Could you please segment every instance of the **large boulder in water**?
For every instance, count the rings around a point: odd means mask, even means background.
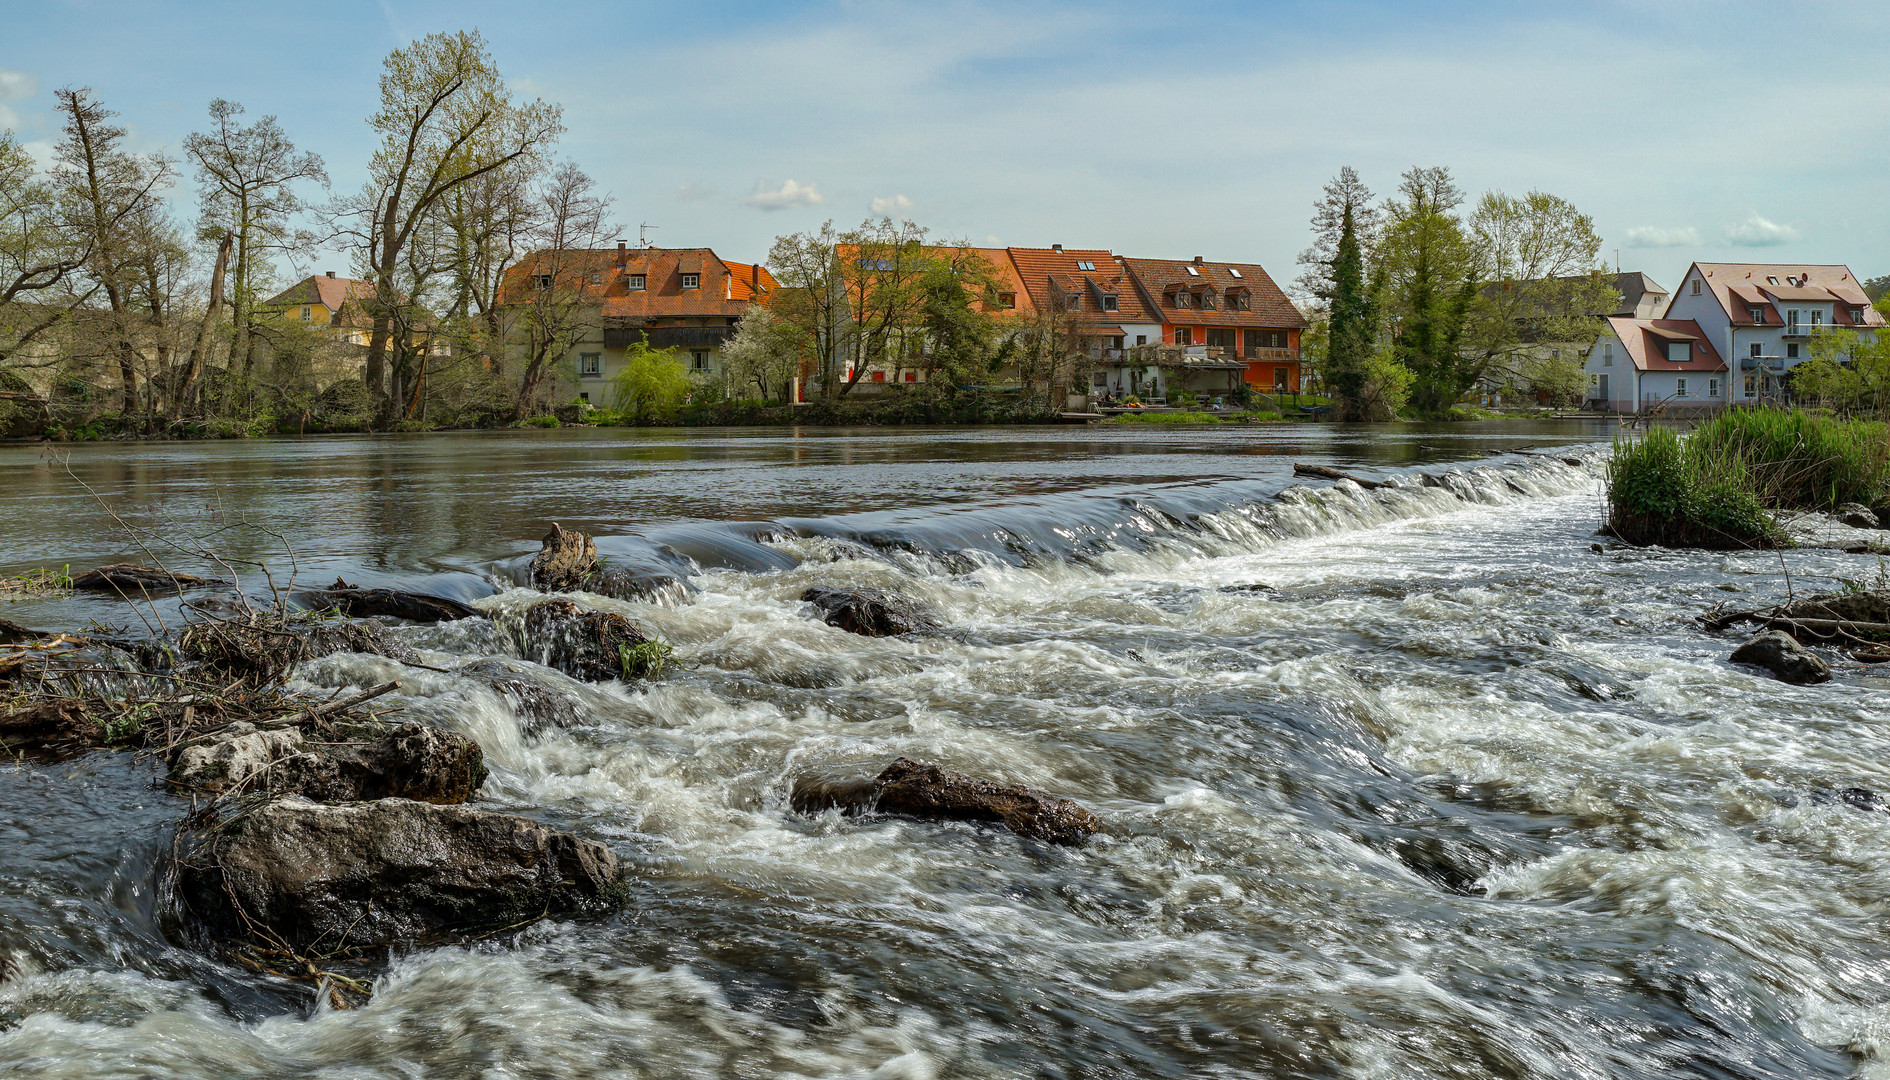
[[[938,623],[927,611],[910,600],[874,588],[846,589],[824,586],[813,586],[802,592],[800,599],[815,606],[827,624],[862,636],[885,637],[938,629]]]
[[[999,823],[1020,835],[1065,845],[1078,844],[1101,827],[1094,814],[1075,802],[1018,785],[1008,786],[901,757],[872,780],[838,782],[805,780],[796,784],[789,804],[800,813],[817,813],[834,807],[849,815],[877,812],[928,820],[958,820]]]
[[[535,604],[525,612],[521,629],[521,648],[526,657],[582,680],[594,682],[645,677],[661,669],[668,647],[650,638],[621,616],[583,607],[569,600],[553,599]]]
[[[386,725],[369,722],[340,725],[335,737],[318,739],[294,728],[260,729],[248,723],[235,724],[208,741],[185,746],[173,753],[168,781],[174,789],[209,794],[297,794],[316,801],[347,802],[396,797],[441,804],[465,803],[488,775],[478,743],[461,734],[417,723]]]
[[[1878,529],[1882,527],[1878,514],[1868,507],[1858,503],[1846,503],[1839,506],[1834,516],[1844,525],[1860,529]]]
[[[531,560],[529,573],[531,587],[541,592],[554,593],[583,591],[616,599],[654,603],[677,602],[688,589],[681,579],[667,574],[630,571],[607,567],[599,556],[593,538],[579,531],[566,529],[553,522],[550,532],[543,539],[541,549]]]
[[[175,891],[187,923],[218,938],[269,936],[296,949],[382,948],[467,931],[502,927],[539,916],[603,911],[621,903],[625,891],[618,859],[607,847],[523,817],[400,799],[334,807],[291,796],[243,808],[219,820],[187,823],[175,848]]]
[[[1827,682],[1831,676],[1829,664],[1806,649],[1788,634],[1778,631],[1767,631],[1754,637],[1738,648],[1730,657],[1731,662],[1765,668],[1781,681],[1799,685]]]

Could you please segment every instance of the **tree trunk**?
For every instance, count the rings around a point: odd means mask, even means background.
[[[233,249],[233,236],[226,232],[219,246],[212,274],[208,306],[185,369],[177,385],[174,397],[175,408],[180,418],[188,407],[202,373],[214,328],[217,314],[224,301],[225,273]]]

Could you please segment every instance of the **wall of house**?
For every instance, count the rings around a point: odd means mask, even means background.
[[[1584,396],[1586,401],[1600,401],[1600,375],[1608,375],[1608,408],[1618,412],[1635,412],[1638,398],[1637,373],[1624,345],[1612,331],[1605,331],[1590,347],[1583,367],[1588,376],[1589,386]]]
[[[1726,373],[1650,371],[1640,373],[1638,412],[1663,403],[1670,409],[1707,409],[1724,407],[1727,400]]]

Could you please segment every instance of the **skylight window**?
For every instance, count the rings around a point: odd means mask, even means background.
[[[1776,286],[1779,282],[1777,276],[1768,276],[1767,280],[1769,284]]]
[[[1095,271],[1096,268],[1094,262],[1090,260],[1079,260],[1077,263],[1077,269],[1085,271]]]
[[[1195,267],[1191,265],[1186,267],[1188,273],[1192,276],[1199,276],[1199,270]]]
[[[1229,272],[1234,278],[1239,279],[1243,276],[1237,268],[1229,267]]]

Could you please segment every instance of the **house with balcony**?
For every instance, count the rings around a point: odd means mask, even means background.
[[[1856,276],[1845,265],[1693,263],[1682,280],[1665,312],[1667,320],[1685,320],[1697,324],[1729,363],[1735,364],[1729,398],[1731,404],[1752,404],[1779,396],[1788,391],[1791,368],[1809,357],[1809,339],[1823,329],[1840,328],[1871,336],[1883,331],[1887,321],[1872,306]]]
[[[1049,248],[1004,248],[1031,310],[1063,312],[1069,328],[1068,336],[1086,356],[1092,394],[1162,398],[1168,393],[1167,381],[1154,359],[1162,338],[1162,326],[1128,276],[1119,259],[1106,249],[1069,249],[1057,243]]]
[[[704,382],[724,377],[721,349],[750,304],[767,302],[777,285],[764,266],[727,261],[708,248],[631,248],[621,241],[614,248],[535,252],[520,260],[508,274],[501,303],[514,306],[532,303],[534,291],[556,289],[575,292],[583,326],[565,356],[580,399],[602,405],[611,402],[610,381],[625,364],[627,350],[643,340],[653,349],[674,349],[694,380]]]
[[[1263,393],[1297,393],[1300,388],[1300,336],[1309,322],[1258,264],[1210,262],[1198,255],[1190,261],[1123,257],[1119,260],[1145,306],[1160,323],[1162,343],[1171,347],[1168,370],[1180,389],[1218,394],[1243,383]]]
[[[1609,316],[1604,330],[1590,348],[1584,365],[1589,378],[1588,407],[1616,413],[1677,412],[1706,412],[1724,407],[1729,402],[1728,368],[1707,330],[1693,320],[1651,319]]]

